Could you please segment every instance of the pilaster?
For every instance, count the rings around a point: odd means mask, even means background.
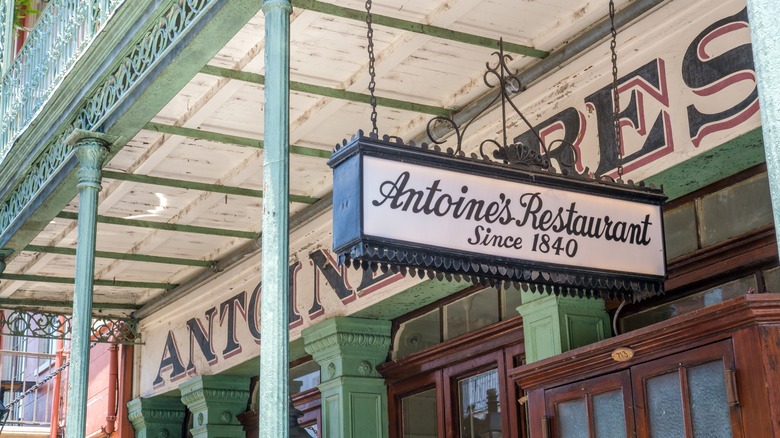
[[[531,363],[566,351],[602,340],[610,336],[610,322],[603,299],[567,297],[551,295],[542,295],[537,293],[523,292],[522,303],[517,309],[522,316],[525,342],[526,362]]]
[[[387,437],[388,433],[387,400],[387,391],[384,381],[376,370],[376,366],[384,362],[389,351],[391,323],[387,321],[339,317],[324,321],[303,331],[306,350],[321,367],[321,383],[319,387],[322,399],[322,438],[336,438]]]
[[[156,438],[160,437],[171,438],[182,438],[182,425],[186,411],[184,405],[178,397],[168,397],[159,396],[150,398],[136,398],[127,403],[128,417],[135,431],[135,438]]]
[[[193,417],[193,427],[191,431],[193,438],[217,437],[222,438],[244,438],[246,435],[239,421],[237,416],[247,410],[249,399],[249,379],[235,376],[217,375],[200,375],[180,384],[181,400],[191,412]]]

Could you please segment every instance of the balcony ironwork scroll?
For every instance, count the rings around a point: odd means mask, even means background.
[[[193,24],[199,21],[217,0],[188,0],[175,3],[165,12],[160,20],[151,25],[144,31],[144,35],[118,63],[110,75],[82,105],[75,118],[56,134],[19,184],[0,208],[0,234],[5,233],[8,228],[72,153],[73,149],[65,143],[67,138],[75,129],[94,130],[119,101],[136,85],[179,40]],[[25,98],[26,88],[13,91],[4,84],[0,107],[0,164],[10,150],[15,139],[35,115],[31,112],[19,112],[24,108],[37,108],[44,102],[66,71],[65,67],[51,67],[46,77],[51,85],[47,95]],[[64,17],[53,16],[57,5],[70,4],[72,9],[89,8],[96,32],[125,0],[53,0],[40,20],[64,20],[70,24],[70,9],[63,11]],[[37,65],[33,56],[20,57],[2,81],[16,81],[20,71],[35,70]],[[75,54],[76,47],[59,48]],[[47,26],[45,21],[35,26],[34,33],[41,26]],[[12,120],[27,120],[24,124]],[[27,66],[16,66],[20,63],[31,65]],[[50,60],[52,63],[65,61]],[[31,46],[31,40],[24,47]],[[12,94],[7,99],[5,93]]]
[[[78,59],[117,9],[126,0],[52,0],[43,12],[20,52],[7,69],[3,65],[2,92],[0,99],[0,163],[6,157],[16,139],[30,123]]]
[[[60,339],[69,340],[72,331],[71,316],[52,313],[36,312],[25,310],[7,310],[0,313],[0,335],[13,336],[19,336],[49,339]],[[91,330],[91,341],[101,343],[134,344],[140,343],[140,335],[137,320],[130,318],[118,318],[101,317],[93,319]]]

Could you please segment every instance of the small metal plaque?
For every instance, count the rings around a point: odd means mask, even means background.
[[[635,352],[631,348],[625,347],[619,347],[614,350],[611,354],[611,356],[615,361],[620,362],[626,362],[630,360],[634,357]]]

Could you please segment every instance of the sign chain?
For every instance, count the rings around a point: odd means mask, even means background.
[[[613,110],[613,120],[615,135],[615,140],[618,153],[618,160],[617,171],[618,179],[622,179],[624,171],[623,164],[623,148],[619,117],[620,111],[618,84],[617,51],[616,53],[617,40],[617,32],[615,26],[615,7],[614,0],[609,0],[609,10],[611,38],[610,47],[611,52],[612,74],[612,91],[614,107]]]
[[[371,114],[370,119],[372,123],[372,131],[378,138],[377,115],[377,100],[375,94],[376,83],[375,78],[376,77],[372,22],[372,16],[371,12],[372,0],[367,0],[365,5],[366,9],[367,39],[367,48],[369,60],[369,64],[368,69],[370,78],[368,88],[370,95]]]

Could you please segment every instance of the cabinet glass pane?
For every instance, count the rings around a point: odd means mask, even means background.
[[[498,373],[496,369],[463,379],[458,382],[459,409],[461,438],[475,438],[487,436],[494,436],[499,437],[503,434],[499,399],[500,395]]]
[[[715,361],[688,369],[687,372],[692,420],[695,438],[731,438],[732,434],[729,410],[727,402],[724,378],[724,366],[722,361]]]
[[[650,426],[650,436],[654,438],[685,438],[680,381],[679,375],[677,371],[651,378],[646,381],[646,401]]]
[[[626,438],[626,419],[625,415],[623,394],[622,390],[615,390],[605,393],[594,395],[592,399],[594,414],[594,420],[596,432],[596,438]]]
[[[585,397],[557,404],[557,408],[558,428],[560,432],[557,437],[564,438],[589,438],[589,429],[586,402]]]
[[[436,393],[435,388],[410,396],[406,397],[401,400],[402,415],[402,437],[407,438],[437,438],[437,422]]]

